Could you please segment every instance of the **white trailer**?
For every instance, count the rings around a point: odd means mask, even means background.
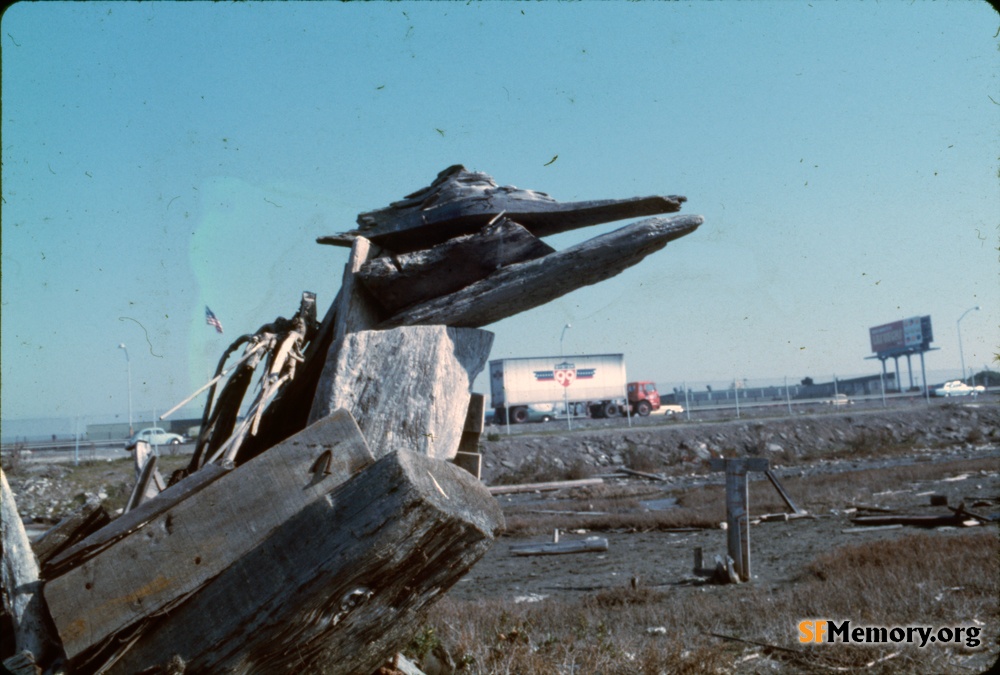
[[[517,358],[490,361],[491,402],[496,414],[495,419],[501,423],[507,421],[521,423],[529,420],[529,404],[555,404],[571,416],[613,417],[626,412],[626,373],[623,354],[605,354]]]

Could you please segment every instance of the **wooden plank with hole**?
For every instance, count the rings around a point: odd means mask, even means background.
[[[202,489],[195,498],[182,501],[89,560],[45,584],[44,594],[70,664],[88,649],[114,636],[117,632],[184,599],[256,547],[288,519],[338,486],[374,460],[353,418],[345,411],[337,411]]]

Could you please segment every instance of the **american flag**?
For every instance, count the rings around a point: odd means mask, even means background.
[[[206,304],[205,310],[206,324],[214,326],[218,333],[223,333],[223,328],[221,323],[215,315]]]

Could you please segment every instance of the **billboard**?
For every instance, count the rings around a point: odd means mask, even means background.
[[[872,352],[881,355],[890,355],[926,351],[933,340],[930,315],[912,317],[870,328],[870,340]]]

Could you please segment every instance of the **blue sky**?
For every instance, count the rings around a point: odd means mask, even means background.
[[[351,229],[359,212],[379,208],[430,182],[442,168],[458,163],[565,201],[659,194],[686,194],[684,212],[704,215],[704,226],[614,279],[488,327],[496,333],[492,359],[557,353],[564,324],[566,353],[625,352],[630,377],[658,380],[662,388],[749,379],[849,376],[878,372],[869,360],[868,328],[915,315],[931,314],[938,350],[926,356],[931,379],[959,376],[958,317],[976,305],[960,324],[966,365],[980,370],[1000,348],[998,133],[1000,126],[998,15],[986,2],[436,3],[19,3],[2,18],[2,418],[123,415],[127,404],[125,342],[131,361],[135,409],[168,409],[207,380],[223,350],[235,336],[295,311],[302,290],[314,290],[324,311],[338,289],[347,250],[314,244],[316,237]],[[611,223],[548,239],[558,249],[624,225]],[[221,337],[203,322],[206,303],[226,326]]]

